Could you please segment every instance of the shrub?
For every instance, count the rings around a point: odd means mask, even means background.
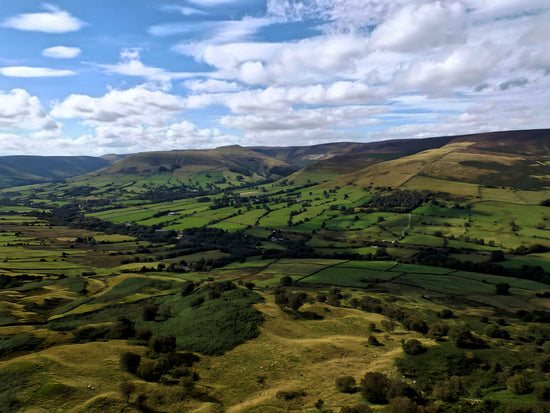
[[[495,286],[496,294],[499,295],[510,295],[509,289],[512,287],[507,283],[496,283]]]
[[[135,353],[131,352],[123,352],[120,356],[119,362],[122,370],[130,373],[135,374],[137,370],[141,360],[141,356]]]
[[[434,386],[432,393],[434,397],[443,401],[448,402],[456,402],[464,392],[463,379],[456,376],[452,376],[447,380],[436,383]]]
[[[382,345],[379,341],[374,335],[370,335],[367,340],[368,344],[371,345],[376,346],[380,346]]]
[[[146,381],[152,382],[159,381],[160,375],[155,369],[155,362],[147,359],[142,359],[136,372],[137,376],[141,378]]]
[[[125,339],[134,336],[134,325],[131,321],[124,317],[122,317],[116,322],[112,325],[107,335],[107,338],[114,339]]]
[[[462,348],[481,348],[486,347],[486,343],[481,339],[473,335],[466,324],[459,324],[450,329],[449,334],[451,340],[457,347]]]
[[[276,393],[276,398],[286,400],[284,401],[289,401],[298,398],[306,396],[306,392],[302,390],[285,391],[281,390]]]
[[[356,390],[356,379],[351,376],[339,376],[341,377],[337,377],[335,381],[336,387],[340,392],[347,393],[354,393]]]
[[[494,338],[509,339],[510,337],[509,333],[505,330],[498,327],[494,325],[490,325],[487,329],[485,333],[488,337]]]
[[[426,349],[421,343],[421,342],[415,339],[411,339],[403,343],[402,347],[405,353],[411,355],[415,355],[423,353],[427,350]]]
[[[405,397],[400,397],[391,400],[388,406],[387,405],[385,411],[389,413],[417,413],[418,409],[418,405],[413,401]]]
[[[508,379],[506,382],[508,389],[514,394],[518,395],[532,393],[533,389],[530,382],[522,375],[516,374]]]
[[[152,350],[157,353],[167,353],[175,351],[176,347],[176,340],[175,336],[153,336],[150,340],[149,345]]]
[[[135,330],[135,338],[139,340],[142,340],[147,341],[151,338],[152,334],[151,330],[149,328],[141,327]]]
[[[280,285],[283,286],[288,286],[292,285],[292,279],[289,275],[282,277],[280,280]]]
[[[360,383],[360,387],[361,393],[366,400],[372,403],[379,404],[383,404],[387,403],[387,392],[390,385],[390,381],[387,376],[381,373],[377,372],[367,372],[363,378]]]
[[[449,325],[445,323],[434,323],[429,326],[428,335],[429,337],[434,339],[437,340],[442,340],[448,334],[449,330]]]
[[[182,287],[180,291],[181,296],[183,296],[184,297],[189,295],[192,294],[195,288],[195,283],[192,281],[185,281],[182,286]]]
[[[403,321],[403,326],[409,330],[420,332],[420,333],[425,334],[428,332],[428,327],[424,320],[417,316],[411,316],[407,318]]]
[[[142,317],[143,321],[154,321],[157,315],[158,310],[158,306],[154,301],[150,300],[148,300],[144,305],[142,312]]]
[[[407,383],[397,380],[391,381],[391,383],[387,393],[387,397],[391,400],[396,398],[405,397],[417,403],[421,403],[425,402],[417,390]]]

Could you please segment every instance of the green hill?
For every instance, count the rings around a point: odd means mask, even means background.
[[[7,187],[43,183],[59,179],[85,174],[99,169],[109,165],[109,161],[101,158],[85,156],[50,156],[46,157],[36,156],[5,156],[0,158],[0,188]]]
[[[266,178],[279,178],[287,175],[295,171],[297,168],[285,162],[240,146],[234,145],[214,149],[160,152],[149,152],[133,154],[112,164],[109,168],[101,171],[100,175],[123,174],[154,175],[152,174],[171,172],[176,178],[184,178],[202,173],[231,173],[250,177],[254,175]]]

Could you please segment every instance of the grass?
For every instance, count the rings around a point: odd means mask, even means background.
[[[331,268],[325,269],[299,281],[310,284],[324,284],[335,285],[345,287],[359,287],[364,288],[369,285],[365,281],[366,278],[384,278],[385,273],[378,271],[359,268],[351,268],[333,267]]]

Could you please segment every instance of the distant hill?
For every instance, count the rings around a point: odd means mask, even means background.
[[[349,183],[360,186],[387,186],[395,188],[408,184],[415,179],[415,188],[422,189],[418,177],[424,177],[466,183],[490,186],[506,186],[524,189],[539,189],[543,187],[550,187],[550,130],[524,130],[467,135],[452,137],[446,145],[407,156],[375,164],[337,179],[331,184],[342,185]],[[433,189],[433,181],[423,180],[427,189]]]
[[[114,174],[130,174],[149,175],[161,172],[172,172],[175,176],[182,177],[192,174],[218,172],[227,171],[246,176],[255,175],[277,179],[294,172],[297,168],[284,161],[240,146],[236,145],[206,150],[193,150],[139,153],[130,155],[114,163],[103,171],[99,175]]]
[[[100,169],[111,164],[108,160],[95,157],[82,156],[4,156],[0,158],[0,188],[42,183],[84,174]]]
[[[364,143],[342,142],[305,146],[277,147],[248,147],[250,149],[284,161],[297,166],[303,167],[313,163],[318,163],[329,160],[340,156],[351,159],[357,154],[370,154],[381,159],[390,159],[415,153],[420,151],[442,146],[449,142],[454,137],[436,137],[438,138],[414,139],[405,139],[381,141]],[[329,161],[326,165],[335,164],[342,164],[339,159],[335,161]],[[356,159],[363,159],[366,157],[360,156]],[[345,168],[350,166],[341,165]]]
[[[256,150],[275,155],[297,165],[306,165],[301,169],[288,178],[297,182],[311,180],[324,180],[333,179],[341,175],[346,175],[378,163],[399,158],[426,150],[440,147],[450,142],[453,137],[436,137],[438,138],[392,140],[366,143],[340,143],[299,147],[277,148],[253,148]],[[327,151],[323,155],[323,150]]]

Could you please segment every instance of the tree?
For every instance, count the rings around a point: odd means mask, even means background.
[[[500,262],[506,260],[506,258],[504,252],[500,250],[495,250],[491,252],[491,257],[490,261],[493,262]]]
[[[425,352],[426,348],[421,344],[421,342],[415,339],[411,339],[402,344],[403,349],[406,354],[413,355],[417,355]]]
[[[356,381],[354,377],[347,375],[349,376],[341,376],[336,378],[335,383],[336,387],[340,392],[347,393],[354,393],[356,390]]]
[[[122,370],[130,373],[135,374],[140,364],[141,359],[141,355],[131,352],[122,352],[120,356],[119,362]]]
[[[496,285],[495,283],[496,294],[499,295],[510,295],[509,289],[512,287],[507,283],[497,283]]]
[[[379,404],[384,404],[388,402],[387,397],[387,392],[390,386],[390,381],[387,376],[381,373],[377,372],[367,372],[363,378],[360,383],[360,387],[361,393],[366,400],[372,403]]]
[[[157,315],[158,310],[158,306],[154,301],[150,300],[148,300],[144,305],[142,312],[142,317],[143,321],[154,321]]]
[[[195,288],[195,283],[192,281],[185,281],[182,286],[182,287],[180,291],[181,296],[183,296],[184,297],[189,295],[192,294]]]
[[[458,401],[461,395],[464,394],[464,386],[463,379],[457,376],[453,376],[448,379],[435,384],[432,392],[434,397],[443,401],[448,402],[454,402]]]
[[[389,404],[386,408],[385,411],[389,413],[418,413],[418,405],[413,401],[408,398],[404,397],[400,397],[391,400]]]
[[[176,340],[175,336],[153,336],[150,340],[149,345],[152,350],[157,353],[167,353],[175,351],[176,347]]]
[[[428,337],[432,338],[436,340],[441,340],[448,334],[449,330],[449,325],[445,323],[434,323],[429,326],[428,335]]]
[[[522,375],[516,374],[508,379],[506,382],[508,389],[514,394],[518,395],[531,393],[533,390],[533,388],[528,380]]]

